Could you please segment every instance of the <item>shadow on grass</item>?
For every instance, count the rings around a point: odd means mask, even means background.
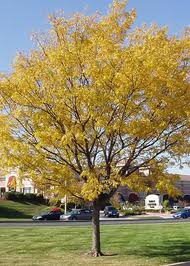
[[[31,204],[38,206],[42,205],[42,203],[35,201],[30,201],[18,200],[14,200],[14,202],[19,203],[26,205],[33,205]]]
[[[117,256],[120,254],[118,253],[104,253],[104,252],[98,257],[112,257]],[[90,251],[84,254],[89,257],[94,257],[93,254],[93,253],[94,252]]]
[[[138,250],[133,250],[135,251],[135,255],[150,258],[160,258],[160,257],[164,258],[170,263],[174,263],[186,261],[190,261],[190,241],[186,241],[185,239],[178,239],[180,240],[175,240],[163,241],[162,243],[156,244],[151,245],[151,243],[145,247],[145,246]]]
[[[103,253],[103,256],[110,257],[114,256],[118,256],[120,254],[116,253]]]
[[[13,208],[2,206],[0,206],[0,218],[31,218],[32,216],[33,215],[28,215],[21,211],[16,210]]]

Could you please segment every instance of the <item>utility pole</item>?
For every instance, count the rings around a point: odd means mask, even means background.
[[[67,210],[67,194],[65,194],[65,208],[64,213],[66,216]],[[67,185],[67,181],[65,181],[65,189]]]
[[[65,195],[65,208],[64,213],[66,216],[67,210],[67,195]]]

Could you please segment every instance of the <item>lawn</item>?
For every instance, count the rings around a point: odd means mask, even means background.
[[[19,218],[24,219],[30,218],[35,214],[36,214],[48,208],[46,205],[36,203],[24,202],[19,202],[7,200],[0,200],[0,220],[5,219],[15,219]]]
[[[97,258],[93,258],[86,254],[89,251],[91,243],[91,226],[81,227],[61,227],[54,228],[50,227],[38,228],[34,227],[28,228],[0,228],[0,265],[6,266],[19,265],[37,265],[48,266],[87,265],[97,265],[101,266],[108,265],[121,266],[159,265],[163,265],[174,262],[190,260],[190,224],[186,223],[178,224],[160,224],[138,225],[104,225],[101,227],[102,237],[102,248],[107,256]]]

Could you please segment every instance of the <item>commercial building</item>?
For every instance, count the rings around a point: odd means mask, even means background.
[[[38,190],[35,185],[30,178],[22,178],[24,179],[20,180],[18,172],[18,169],[14,170],[12,170],[7,174],[0,173],[0,197],[2,197],[5,192],[14,191],[25,193],[38,193]],[[180,175],[180,179],[176,182],[176,187],[181,191],[181,195],[184,196],[189,195],[189,199],[190,197],[190,175]],[[142,193],[137,193],[131,190],[127,187],[126,186],[124,187],[120,187],[118,190],[118,194],[120,194],[120,199],[121,197],[123,201],[128,201],[128,200],[134,193],[138,196],[140,200],[144,200],[147,195],[147,193],[141,192]],[[163,194],[159,196],[161,196],[162,200],[167,199],[168,195],[167,194]],[[145,175],[145,178],[148,174],[148,171],[147,173],[143,168],[143,171]],[[155,194],[159,194],[154,191],[153,193]]]
[[[176,187],[178,188],[181,193],[181,194],[182,197],[187,196],[189,196],[190,199],[190,175],[179,175],[179,179],[176,183]],[[134,193],[138,196],[140,200],[144,200],[147,195],[147,193],[141,192],[136,192],[132,190],[125,186],[126,187],[121,187],[118,189],[118,193],[122,194],[122,197],[124,201],[128,201],[128,200]],[[159,194],[159,191],[155,191],[155,190],[149,193],[152,194],[156,194],[160,196],[161,200],[162,201],[166,199],[170,198],[167,193],[167,192],[164,194]]]
[[[18,170],[12,170],[7,174],[3,175],[1,172],[0,177],[0,197],[2,197],[6,191],[7,192],[12,191],[21,192],[25,194],[28,193],[37,193],[38,191],[34,184],[30,178],[23,178],[21,181],[18,177]]]

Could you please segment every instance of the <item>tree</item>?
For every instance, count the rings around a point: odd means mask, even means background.
[[[11,166],[19,166],[21,171],[31,177],[38,186],[47,187],[62,197],[66,194],[91,202],[93,207],[93,217],[92,221],[93,229],[92,254],[96,256],[101,256],[99,214],[100,208],[113,196],[119,186],[127,184],[131,188],[143,190],[147,188],[144,176],[138,174],[138,169],[148,165],[152,171],[149,178],[154,180],[155,188],[168,191],[172,194],[175,190],[173,186],[174,180],[164,171],[170,157],[176,159],[189,152],[189,132],[190,97],[188,76],[189,70],[189,39],[188,30],[182,37],[168,36],[166,28],[160,28],[154,25],[150,27],[145,26],[132,30],[132,25],[135,19],[135,11],[126,12],[126,1],[114,1],[106,16],[97,15],[91,16],[76,15],[68,19],[61,16],[50,16],[51,27],[50,32],[42,36],[35,36],[37,47],[27,55],[19,54],[15,60],[13,70],[10,75],[2,75],[0,84],[1,100],[1,121],[0,125],[1,143],[1,151],[4,164]]]
[[[183,201],[185,205],[189,205],[190,203],[190,195],[186,194],[188,195],[184,195],[183,200]]]
[[[164,200],[163,203],[164,210],[169,210],[167,209],[171,208],[171,206],[169,200]]]
[[[137,194],[137,193],[132,192],[129,194],[128,201],[129,203],[133,203],[133,204],[139,201],[140,200],[138,195]]]

